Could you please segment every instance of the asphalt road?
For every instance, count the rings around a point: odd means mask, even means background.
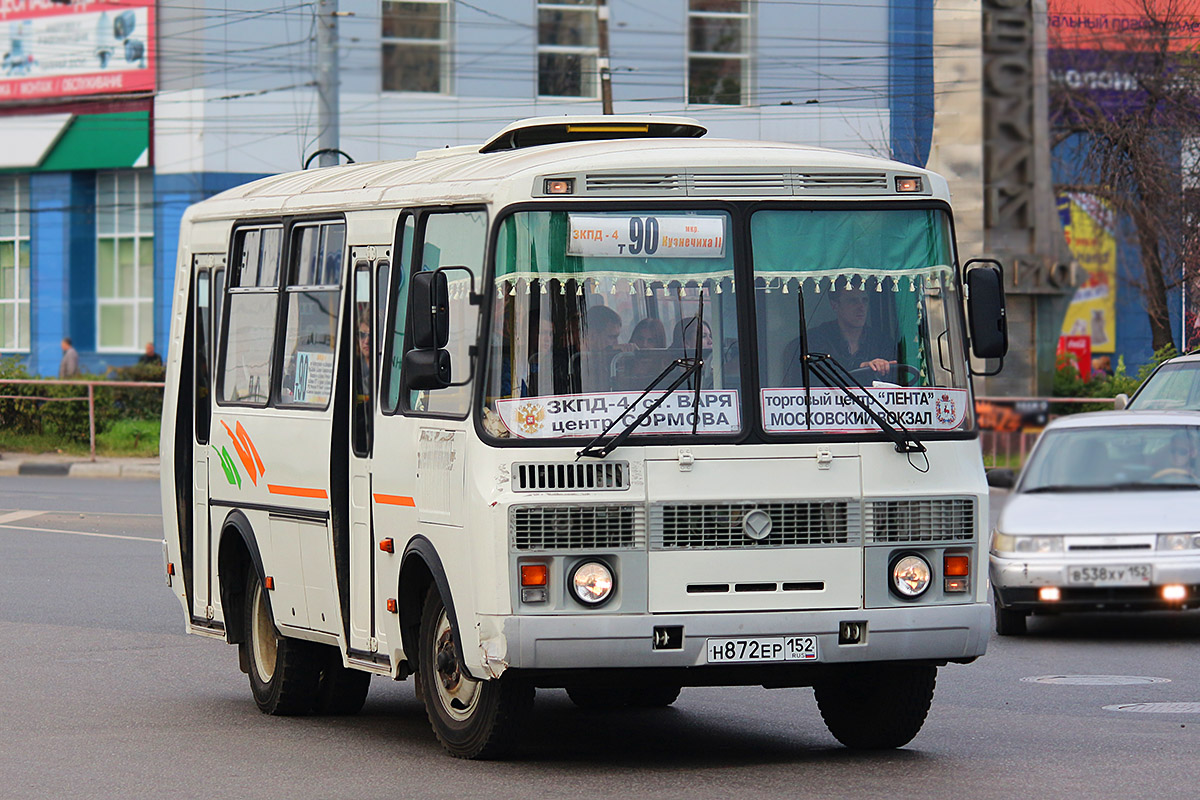
[[[809,690],[686,689],[673,708],[658,711],[582,712],[559,691],[540,692],[527,739],[514,760],[497,763],[460,762],[442,755],[409,684],[375,678],[364,712],[351,718],[271,718],[257,712],[231,646],[182,633],[182,610],[163,585],[157,483],[59,478],[4,478],[0,491],[0,798],[365,798],[560,797],[665,798],[880,797],[961,798],[1068,797],[1197,797],[1200,793],[1195,758],[1200,749],[1200,713],[1140,713],[1106,710],[1105,706],[1155,702],[1200,703],[1200,615],[1193,613],[1033,620],[1029,637],[992,641],[988,654],[973,665],[942,668],[932,711],[923,731],[907,748],[892,752],[859,755],[843,749],[826,733]],[[1023,679],[1066,675],[1162,678],[1165,682],[1117,685],[1064,685]]]

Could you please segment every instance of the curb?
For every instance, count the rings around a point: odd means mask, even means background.
[[[160,467],[156,463],[84,462],[69,462],[0,460],[0,477],[32,476],[45,477],[100,478],[107,479],[126,478],[131,479],[158,480],[160,476]]]

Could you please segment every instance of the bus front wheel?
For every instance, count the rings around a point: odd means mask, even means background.
[[[256,704],[263,713],[285,716],[309,713],[314,707],[321,675],[318,655],[313,644],[280,635],[274,624],[268,594],[255,570],[251,569],[248,575],[245,597],[248,603],[245,619],[246,627],[243,646],[248,648],[249,681]]]
[[[901,747],[911,741],[921,729],[931,704],[936,680],[936,667],[927,665],[881,664],[845,666],[840,672],[816,684],[814,688],[819,709],[829,731],[839,742],[852,749],[889,749]]]
[[[420,626],[419,647],[420,694],[435,734],[445,750],[452,756],[471,759],[488,759],[503,756],[511,749],[524,718],[532,706],[534,689],[510,674],[497,679],[478,681],[470,676],[462,663],[454,643],[452,628],[445,605],[435,585],[431,587],[425,602]]]

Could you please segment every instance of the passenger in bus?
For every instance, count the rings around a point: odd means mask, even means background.
[[[671,348],[676,350],[683,349],[690,350],[695,348],[696,326],[696,317],[690,317],[676,324],[673,335]],[[703,350],[708,351],[712,349],[713,339],[711,328],[708,322],[704,320],[701,337],[701,346]]]
[[[809,354],[828,354],[855,377],[888,380],[899,361],[899,342],[882,327],[869,325],[870,295],[862,286],[851,286],[843,279],[839,279],[836,290],[829,294],[829,302],[834,314],[833,319],[809,331],[807,345]],[[784,375],[784,385],[797,386],[803,382],[800,360],[799,337],[786,347],[787,365]]]
[[[619,345],[622,322],[617,312],[603,305],[596,305],[588,308],[584,324],[582,348],[579,359],[580,367],[581,391],[585,393],[607,391],[611,389],[611,370],[612,360],[618,352],[629,349],[629,345]]]
[[[641,320],[635,327],[629,339],[628,344],[639,350],[654,349],[662,349],[666,347],[666,336],[662,321],[656,318],[648,317]]]

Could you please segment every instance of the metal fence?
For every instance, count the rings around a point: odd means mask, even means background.
[[[0,386],[9,385],[77,386],[86,387],[87,392],[86,396],[74,397],[58,397],[0,394],[0,399],[25,400],[44,402],[87,402],[88,406],[89,443],[90,461],[96,461],[95,437],[95,388],[99,386],[123,388],[155,388],[162,389],[166,384],[162,382],[94,380],[49,380],[27,379],[0,379]]]

